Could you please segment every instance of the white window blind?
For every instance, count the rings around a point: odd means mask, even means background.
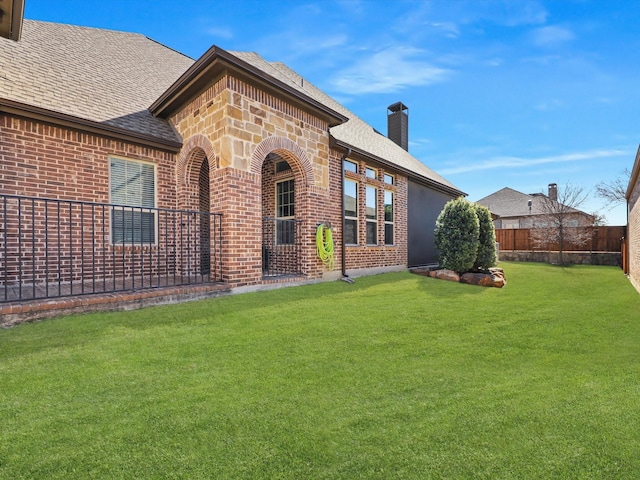
[[[147,210],[155,208],[155,169],[153,165],[144,163],[112,158],[110,162],[110,189],[111,203],[117,205],[112,208],[112,239],[114,244],[131,243],[155,243],[155,210]]]

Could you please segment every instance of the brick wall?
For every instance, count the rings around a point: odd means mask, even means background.
[[[191,274],[196,272],[198,263],[198,217],[185,219],[182,237],[163,241],[159,230],[155,245],[111,245],[111,211],[108,207],[79,202],[109,203],[109,156],[153,163],[156,167],[157,208],[176,209],[176,154],[7,115],[0,114],[0,194],[39,198],[35,200],[5,198],[0,206],[0,260],[0,273],[10,283],[18,281],[38,283],[47,279],[65,283],[93,277],[101,278],[130,277],[135,274],[147,275]],[[193,240],[183,252],[176,242],[183,241],[187,246],[187,239]],[[55,199],[63,202],[49,202],[42,199]]]
[[[175,155],[170,153],[59,127],[7,115],[0,113],[0,193],[6,194],[109,203],[109,171],[108,156],[114,156],[151,162],[157,165],[158,191],[163,193],[158,196],[158,206],[162,208],[175,208]]]
[[[407,177],[388,171],[372,162],[358,161],[350,157],[350,161],[357,163],[357,173],[346,171],[344,178],[358,182],[358,246],[346,245],[346,268],[349,270],[353,269],[382,267],[400,265],[407,265],[407,204],[408,184]],[[366,238],[366,186],[371,186],[377,188],[377,245],[367,245]],[[391,191],[394,195],[394,245],[385,245],[384,222],[384,191]],[[373,168],[377,173],[377,178],[373,179],[366,176],[366,167]],[[383,179],[385,173],[393,175],[394,179],[393,185],[384,183]]]
[[[81,201],[109,203],[109,156],[151,162],[157,166],[157,207],[197,210],[199,205],[199,172],[204,161],[209,164],[210,211],[222,214],[222,243],[216,246],[211,238],[213,252],[222,263],[222,279],[232,287],[262,283],[262,216],[275,213],[275,182],[279,177],[266,178],[263,171],[273,171],[272,165],[265,166],[265,160],[271,152],[290,163],[295,181],[295,199],[296,219],[301,221],[301,270],[307,278],[321,278],[327,270],[316,254],[315,234],[318,223],[332,223],[335,243],[335,270],[340,270],[342,231],[341,151],[330,149],[327,122],[236,78],[226,76],[218,80],[170,119],[183,138],[183,149],[176,154],[6,115],[0,115],[0,193]],[[359,161],[359,172],[350,178],[359,184],[359,245],[346,247],[346,269],[355,269],[407,265],[407,178],[394,172],[394,185],[388,185],[381,180],[385,172],[383,166]],[[125,247],[109,245],[109,220],[89,215],[100,232],[105,231],[96,242],[96,236],[88,230],[73,241],[70,263],[84,265],[84,260],[75,254],[83,251],[84,241],[90,241],[102,250],[119,250],[126,266],[118,274],[127,275],[133,269],[158,268],[144,265],[135,254],[147,249],[158,258],[161,254],[152,247]],[[365,191],[367,184],[378,188],[378,245],[366,245]],[[394,191],[394,245],[384,245],[384,190]],[[366,166],[377,169],[377,179],[370,179],[364,174]],[[197,264],[197,251],[191,251],[187,264]],[[34,218],[32,231],[38,234],[38,219]]]
[[[341,240],[341,152],[329,148],[328,124],[321,119],[236,78],[227,76],[220,79],[170,119],[185,140],[185,146],[179,157],[187,159],[191,154],[188,145],[191,138],[207,138],[196,149],[209,150],[208,157],[216,156],[214,163],[210,159],[212,184],[212,210],[223,213],[225,279],[233,284],[244,285],[261,282],[262,255],[260,234],[261,216],[273,216],[275,212],[275,180],[272,162],[265,166],[265,159],[273,152],[290,164],[295,181],[295,201],[296,219],[302,221],[302,272],[309,278],[320,278],[326,269],[316,256],[315,233],[318,223],[332,223],[336,246],[336,269],[340,270]],[[396,174],[394,186],[386,185],[380,180],[371,180],[364,175],[365,163],[361,162],[362,174],[357,174],[361,198],[360,233],[359,246],[348,246],[346,265],[348,269],[370,268],[407,264],[407,178]],[[364,192],[367,184],[378,187],[378,246],[366,245]],[[384,189],[393,191],[395,204],[395,245],[384,245]],[[181,171],[190,169],[188,160],[178,167],[178,179],[187,178]],[[382,179],[385,172],[380,165],[370,165],[378,170],[378,179]],[[183,190],[188,193],[191,188],[186,185]]]

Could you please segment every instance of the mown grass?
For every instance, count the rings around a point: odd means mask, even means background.
[[[361,278],[354,285],[338,282],[241,295],[123,313],[90,314],[19,326],[0,332],[0,478],[190,478],[346,479],[517,478],[640,479],[640,297],[616,267],[565,267],[506,263],[507,287],[500,290],[451,283],[403,273]]]

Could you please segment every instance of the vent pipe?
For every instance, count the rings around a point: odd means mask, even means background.
[[[388,138],[405,150],[408,151],[408,107],[401,102],[394,103],[387,108],[388,122]]]

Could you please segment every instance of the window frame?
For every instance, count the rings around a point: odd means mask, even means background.
[[[371,167],[367,166],[365,169],[365,177],[369,179],[376,180],[377,180],[378,170]],[[372,177],[370,174],[370,173],[373,175]]]
[[[395,245],[395,193],[390,190],[384,190],[384,245]],[[387,212],[387,194],[391,195],[391,219],[388,221]],[[389,226],[391,229],[391,242],[388,242],[388,237],[387,235]]]
[[[344,209],[342,213],[343,215],[345,225],[346,227],[347,222],[353,222],[355,226],[354,233],[354,237],[355,242],[353,243],[348,242],[346,237],[344,241],[345,245],[359,245],[359,225],[358,206],[359,192],[358,190],[359,186],[359,182],[349,179],[345,179],[344,184],[343,191]],[[355,216],[347,215],[347,200],[346,198],[347,194],[346,187],[348,183],[354,185],[355,189]],[[343,231],[343,236],[347,232]]]
[[[295,226],[293,231],[286,230],[282,230],[281,225],[281,221],[293,221],[291,225],[295,225],[295,177],[289,177],[276,180],[274,183],[275,195],[275,200],[276,240],[276,245],[295,245]],[[286,195],[291,195],[291,202],[284,205],[280,204],[281,195],[278,190],[278,186],[286,183],[290,183],[292,189],[284,193]],[[284,216],[280,216],[280,210],[286,206],[291,209],[292,215]],[[283,238],[287,235],[286,239]]]
[[[391,185],[395,185],[395,176],[387,173],[385,173],[383,177],[383,180],[385,184]]]
[[[345,172],[358,173],[358,163],[345,159],[344,161],[343,159],[343,163],[342,167]],[[353,169],[349,168],[346,167],[349,166],[353,166]]]
[[[158,178],[157,165],[152,162],[115,156],[108,156],[109,193],[110,211],[109,215],[110,227],[109,243],[114,246],[157,245],[158,241],[157,203],[158,199]],[[129,204],[128,199],[122,202],[114,198],[114,180],[113,161],[126,165],[143,165],[150,166],[153,171],[152,177],[153,201],[153,206]],[[127,216],[131,217],[131,222],[133,226],[136,212],[140,214],[140,239],[136,241],[135,234],[136,229],[132,228],[130,232],[130,238],[127,234]],[[151,234],[151,240],[145,240],[144,222],[143,218],[146,213],[146,218],[152,218],[152,229],[146,230],[147,235]],[[116,219],[116,212],[122,212],[122,221]],[[116,241],[116,233],[120,233],[122,240]],[[140,204],[144,203],[144,193],[141,193]],[[143,182],[143,176],[141,171],[140,178]],[[125,173],[125,182],[127,182],[127,174]],[[140,188],[144,189],[144,184]],[[117,232],[116,227],[119,227]]]
[[[372,185],[365,185],[365,200],[366,240],[366,245],[375,246],[379,245],[378,232],[378,188]],[[370,241],[370,225],[373,225],[374,236],[373,241]],[[369,201],[373,198],[374,205],[370,208]],[[373,207],[373,215],[369,215],[369,209]]]

